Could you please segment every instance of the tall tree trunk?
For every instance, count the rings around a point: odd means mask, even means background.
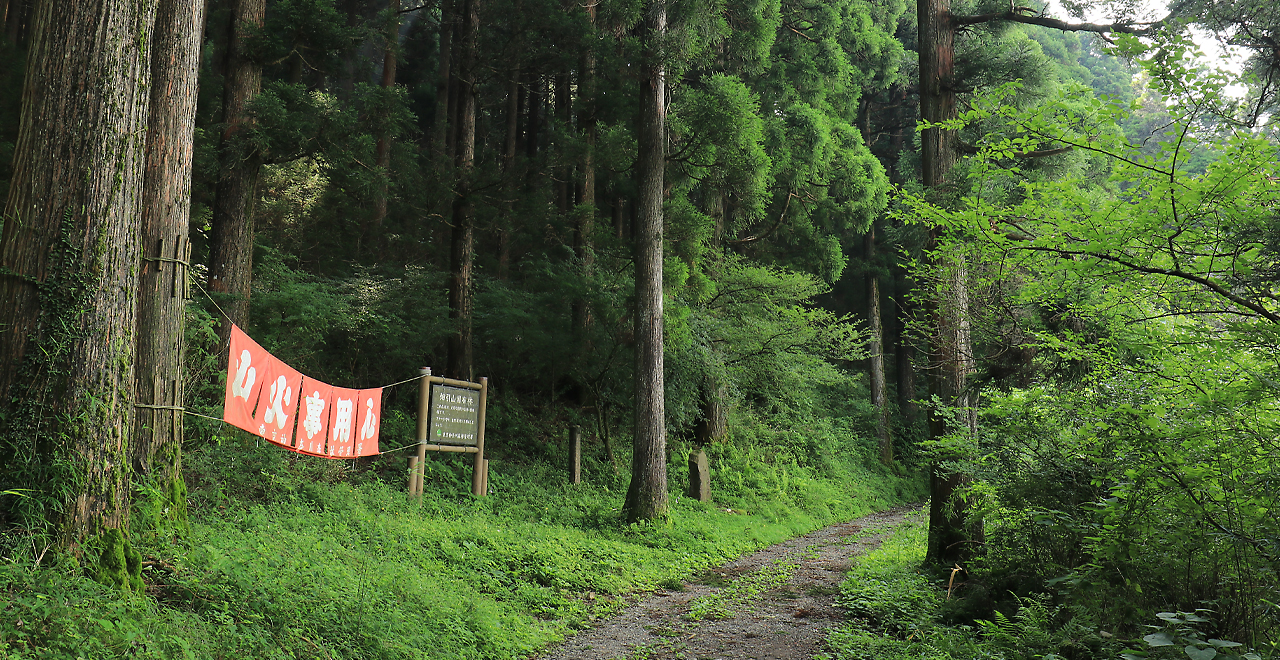
[[[596,178],[594,152],[597,131],[595,114],[595,54],[588,49],[582,57],[578,90],[579,96],[579,125],[583,132],[586,144],[581,163],[582,200],[580,208],[575,210],[575,229],[573,239],[573,246],[584,280],[593,277],[594,253],[592,242],[596,216]],[[589,307],[586,300],[578,299],[572,303],[572,328],[577,335],[585,335],[591,323]],[[594,31],[596,4],[587,3],[588,17]]]
[[[884,333],[881,310],[881,299],[879,283],[879,266],[875,258],[875,229],[874,222],[869,226],[864,239],[865,257],[870,269],[867,278],[868,325],[870,336],[868,347],[869,357],[869,384],[872,404],[876,411],[876,434],[881,462],[887,465],[892,463],[894,459],[887,398],[884,359]]]
[[[433,120],[433,142],[443,155],[448,155],[451,129],[452,55],[453,46],[452,39],[454,19],[453,12],[453,3],[449,0],[441,0],[441,15],[439,27],[438,42],[439,46],[435,106],[435,112]]]
[[[569,134],[572,130],[571,123],[572,117],[571,110],[570,77],[567,73],[554,76],[554,108],[560,136],[555,145],[554,157],[558,164],[553,169],[553,186],[556,207],[561,216],[566,216],[571,206],[572,176],[572,167],[569,163],[567,144]]]
[[[20,44],[29,32],[28,26],[30,25],[34,0],[9,0],[9,6],[5,22],[5,29],[7,38],[11,44]]]
[[[894,348],[895,364],[894,370],[897,388],[898,407],[905,428],[915,428],[919,421],[919,412],[916,400],[917,381],[914,360],[915,350],[912,341],[907,335],[909,324],[914,315],[910,304],[909,297],[911,288],[906,279],[905,269],[896,265],[893,270],[894,274],[894,293],[895,309],[892,339]]]
[[[518,184],[515,177],[515,162],[518,145],[521,92],[519,64],[510,70],[511,79],[508,84],[508,95],[506,101],[506,130],[502,160],[502,168],[507,199],[506,208],[506,216],[498,228],[497,278],[503,281],[509,278],[510,248],[512,228],[517,221],[514,206]],[[516,7],[518,13],[521,7],[518,1]]]
[[[644,62],[641,69],[637,175],[639,180],[638,211],[635,232],[635,410],[632,469],[632,478],[624,506],[627,522],[665,517],[668,511],[667,491],[663,335],[663,204],[665,161],[665,122],[666,106],[665,71],[659,48],[665,36],[667,19],[665,0],[651,0],[647,7]]]
[[[930,307],[934,331],[931,341],[930,392],[946,404],[955,408],[963,429],[948,429],[944,415],[939,410],[931,414],[930,436],[937,440],[949,431],[974,432],[976,424],[965,379],[974,371],[970,336],[966,266],[962,257],[937,257],[934,264],[942,279]],[[954,42],[955,32],[949,0],[922,0],[918,3],[921,115],[923,120],[934,124],[958,118],[954,89]],[[928,559],[947,565],[965,560],[982,536],[981,521],[969,521],[967,508],[954,496],[969,481],[966,475],[948,471],[935,463],[931,479],[931,508]],[[937,203],[946,205],[949,195],[947,176],[958,159],[956,131],[931,128],[923,131],[921,136],[923,183]],[[929,248],[932,254],[940,237],[939,230],[932,230]]]
[[[144,257],[139,271],[136,394],[138,408],[131,452],[134,472],[157,488],[164,498],[154,513],[157,519],[142,522],[155,531],[174,526],[181,532],[186,522],[185,488],[181,471],[182,411],[184,404],[182,365],[184,315],[189,269],[189,222],[193,145],[198,79],[206,2],[202,0],[159,0],[151,56],[151,94],[146,146],[146,169],[143,183],[141,244]]]
[[[211,292],[224,294],[221,308],[228,316],[220,325],[219,334],[224,344],[229,341],[231,323],[245,327],[248,321],[253,251],[253,216],[262,156],[244,140],[252,122],[248,106],[261,89],[261,65],[248,57],[248,40],[254,31],[262,26],[265,10],[265,0],[233,0],[228,53],[224,76],[223,119],[225,125],[220,142],[220,169],[212,211],[208,273],[208,287]]]
[[[17,521],[11,509],[3,517],[33,527],[51,523],[59,545],[80,554],[82,542],[103,532],[113,546],[124,541],[119,529],[127,528],[129,509],[129,443],[134,421],[135,328],[137,319],[139,240],[150,73],[147,54],[156,3],[115,0],[85,0],[73,3],[41,2],[33,16],[22,112],[0,246],[0,356],[0,488],[28,488],[34,501],[46,507],[48,519]],[[137,573],[121,567],[105,580],[128,584]]]
[[[449,293],[450,317],[455,322],[455,330],[449,341],[448,367],[451,377],[464,380],[473,380],[473,340],[472,323],[473,301],[474,203],[471,190],[475,155],[476,91],[475,79],[479,25],[479,0],[463,0],[460,16],[461,22],[457,84],[458,90],[459,119],[456,141],[457,147],[455,197],[453,204],[453,229],[451,243],[451,276]]]
[[[529,80],[528,99],[528,110],[526,120],[525,141],[526,155],[530,160],[537,157],[539,145],[539,135],[542,121],[541,112],[543,108],[546,95],[546,83],[543,77],[534,72]]]
[[[387,214],[388,179],[390,174],[391,139],[389,126],[384,125],[375,145],[375,165],[381,177],[375,196],[373,215],[364,229],[365,243],[372,245],[380,242],[383,222]],[[387,97],[383,102],[387,104],[387,116],[383,121],[389,121],[389,98],[396,81],[397,49],[400,22],[399,17],[401,4],[400,0],[389,0],[388,7],[389,13],[380,86]]]

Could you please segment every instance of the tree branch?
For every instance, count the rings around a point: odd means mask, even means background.
[[[1069,23],[1061,20],[1040,15],[1023,13],[1033,11],[1025,7],[1012,7],[1010,11],[970,16],[952,16],[952,24],[958,26],[973,25],[1003,20],[1012,22],[1036,25],[1064,31],[1081,31],[1104,34],[1115,32],[1130,34],[1137,36],[1148,36],[1164,25],[1169,17],[1150,23],[1134,23],[1123,22],[1107,24],[1085,23]]]

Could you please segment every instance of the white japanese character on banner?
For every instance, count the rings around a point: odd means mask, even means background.
[[[316,434],[322,429],[321,414],[323,413],[326,403],[324,399],[320,397],[318,391],[314,391],[312,395],[305,397],[306,416],[303,422],[303,427],[309,440],[313,439]]]
[[[333,426],[332,441],[339,442],[345,443],[350,441],[350,431],[352,423],[352,417],[353,399],[336,399],[335,418]]]
[[[256,379],[256,368],[251,366],[251,354],[249,350],[243,350],[241,356],[237,362],[237,371],[232,383],[231,388],[232,396],[241,398],[247,401]]]
[[[283,405],[292,405],[292,388],[287,386],[287,378],[281,374],[271,386],[270,393],[270,407],[265,413],[263,418],[266,423],[275,423],[278,429],[283,429],[288,417],[283,410]]]
[[[372,397],[366,399],[366,408],[364,421],[359,434],[359,440],[365,440],[372,439],[376,433],[377,423],[373,409],[374,403]]]

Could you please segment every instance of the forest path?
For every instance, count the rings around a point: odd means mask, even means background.
[[[875,548],[907,515],[920,509],[919,505],[906,505],[827,527],[740,558],[710,570],[684,584],[683,591],[657,591],[597,627],[582,632],[535,657],[542,660],[727,660],[735,658],[791,660],[809,660],[821,650],[828,630],[843,621],[843,612],[833,604],[853,558]]]

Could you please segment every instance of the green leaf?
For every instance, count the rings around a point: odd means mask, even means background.
[[[1208,648],[1200,649],[1193,645],[1187,645],[1183,650],[1191,660],[1213,660],[1218,654],[1216,650],[1212,648]]]
[[[1171,612],[1160,612],[1155,615],[1159,618],[1166,621],[1175,622],[1181,622],[1182,618],[1179,614]]]
[[[1232,648],[1244,645],[1238,642],[1214,639],[1207,640],[1210,645],[1220,648]]]
[[[1142,638],[1151,646],[1156,647],[1172,646],[1176,644],[1173,639],[1167,633],[1162,631],[1146,635]]]

